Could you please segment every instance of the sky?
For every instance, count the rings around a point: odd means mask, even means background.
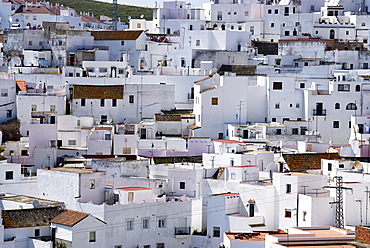
[[[157,2],[158,6],[163,6],[163,0],[118,0],[118,3],[121,4],[133,5],[147,7],[155,7],[155,3]],[[182,0],[187,2],[185,3],[191,3],[192,5],[192,7],[201,7],[203,3],[210,2],[210,0]],[[114,1],[112,0],[100,0],[98,1],[108,2],[112,3]]]

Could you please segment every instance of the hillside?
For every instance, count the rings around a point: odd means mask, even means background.
[[[102,15],[113,17],[112,13],[113,5],[110,3],[101,2],[92,0],[48,0],[51,4],[59,3],[60,5],[67,6],[74,9],[78,12],[87,12],[94,13],[94,16],[99,19],[99,16]],[[152,8],[139,7],[135,6],[125,5],[118,4],[117,8],[118,10],[118,15],[121,19],[121,21],[126,22],[128,21],[128,16],[131,16],[133,18],[140,18],[141,15],[144,15],[146,20],[152,20]]]

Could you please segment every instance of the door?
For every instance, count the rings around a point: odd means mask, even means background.
[[[316,103],[316,111],[317,115],[322,115],[323,111],[323,103]]]
[[[140,131],[140,138],[142,139],[146,139],[147,137],[146,133],[146,129],[142,128]]]
[[[332,28],[332,30],[330,30],[330,36],[329,34],[330,38],[328,39],[334,39],[335,37],[335,32]]]
[[[248,139],[248,130],[243,130],[243,139]]]

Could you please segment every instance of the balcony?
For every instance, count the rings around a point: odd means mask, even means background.
[[[190,235],[191,228],[189,227],[175,227],[175,237],[178,238],[183,238],[189,235]]]
[[[326,116],[326,109],[313,109],[313,116]]]

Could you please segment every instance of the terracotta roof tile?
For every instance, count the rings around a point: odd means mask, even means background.
[[[295,171],[316,170],[320,170],[321,168],[321,159],[328,159],[332,160],[336,159],[340,159],[340,155],[337,153],[301,153],[299,154],[283,154],[283,157],[285,161],[290,169],[290,171]]]
[[[117,31],[111,30],[113,31],[91,31],[91,35],[93,36],[95,40],[135,40],[144,32],[141,30],[137,30],[121,31]]]
[[[7,210],[3,210],[2,213],[3,224],[5,228],[22,228],[26,227],[45,226],[49,225],[51,220],[63,212],[65,208],[59,207],[41,207],[39,208],[25,209]]]
[[[72,227],[73,226],[84,219],[89,216],[89,213],[82,212],[78,211],[70,210],[68,210],[60,214],[51,220],[52,223],[59,224]]]

